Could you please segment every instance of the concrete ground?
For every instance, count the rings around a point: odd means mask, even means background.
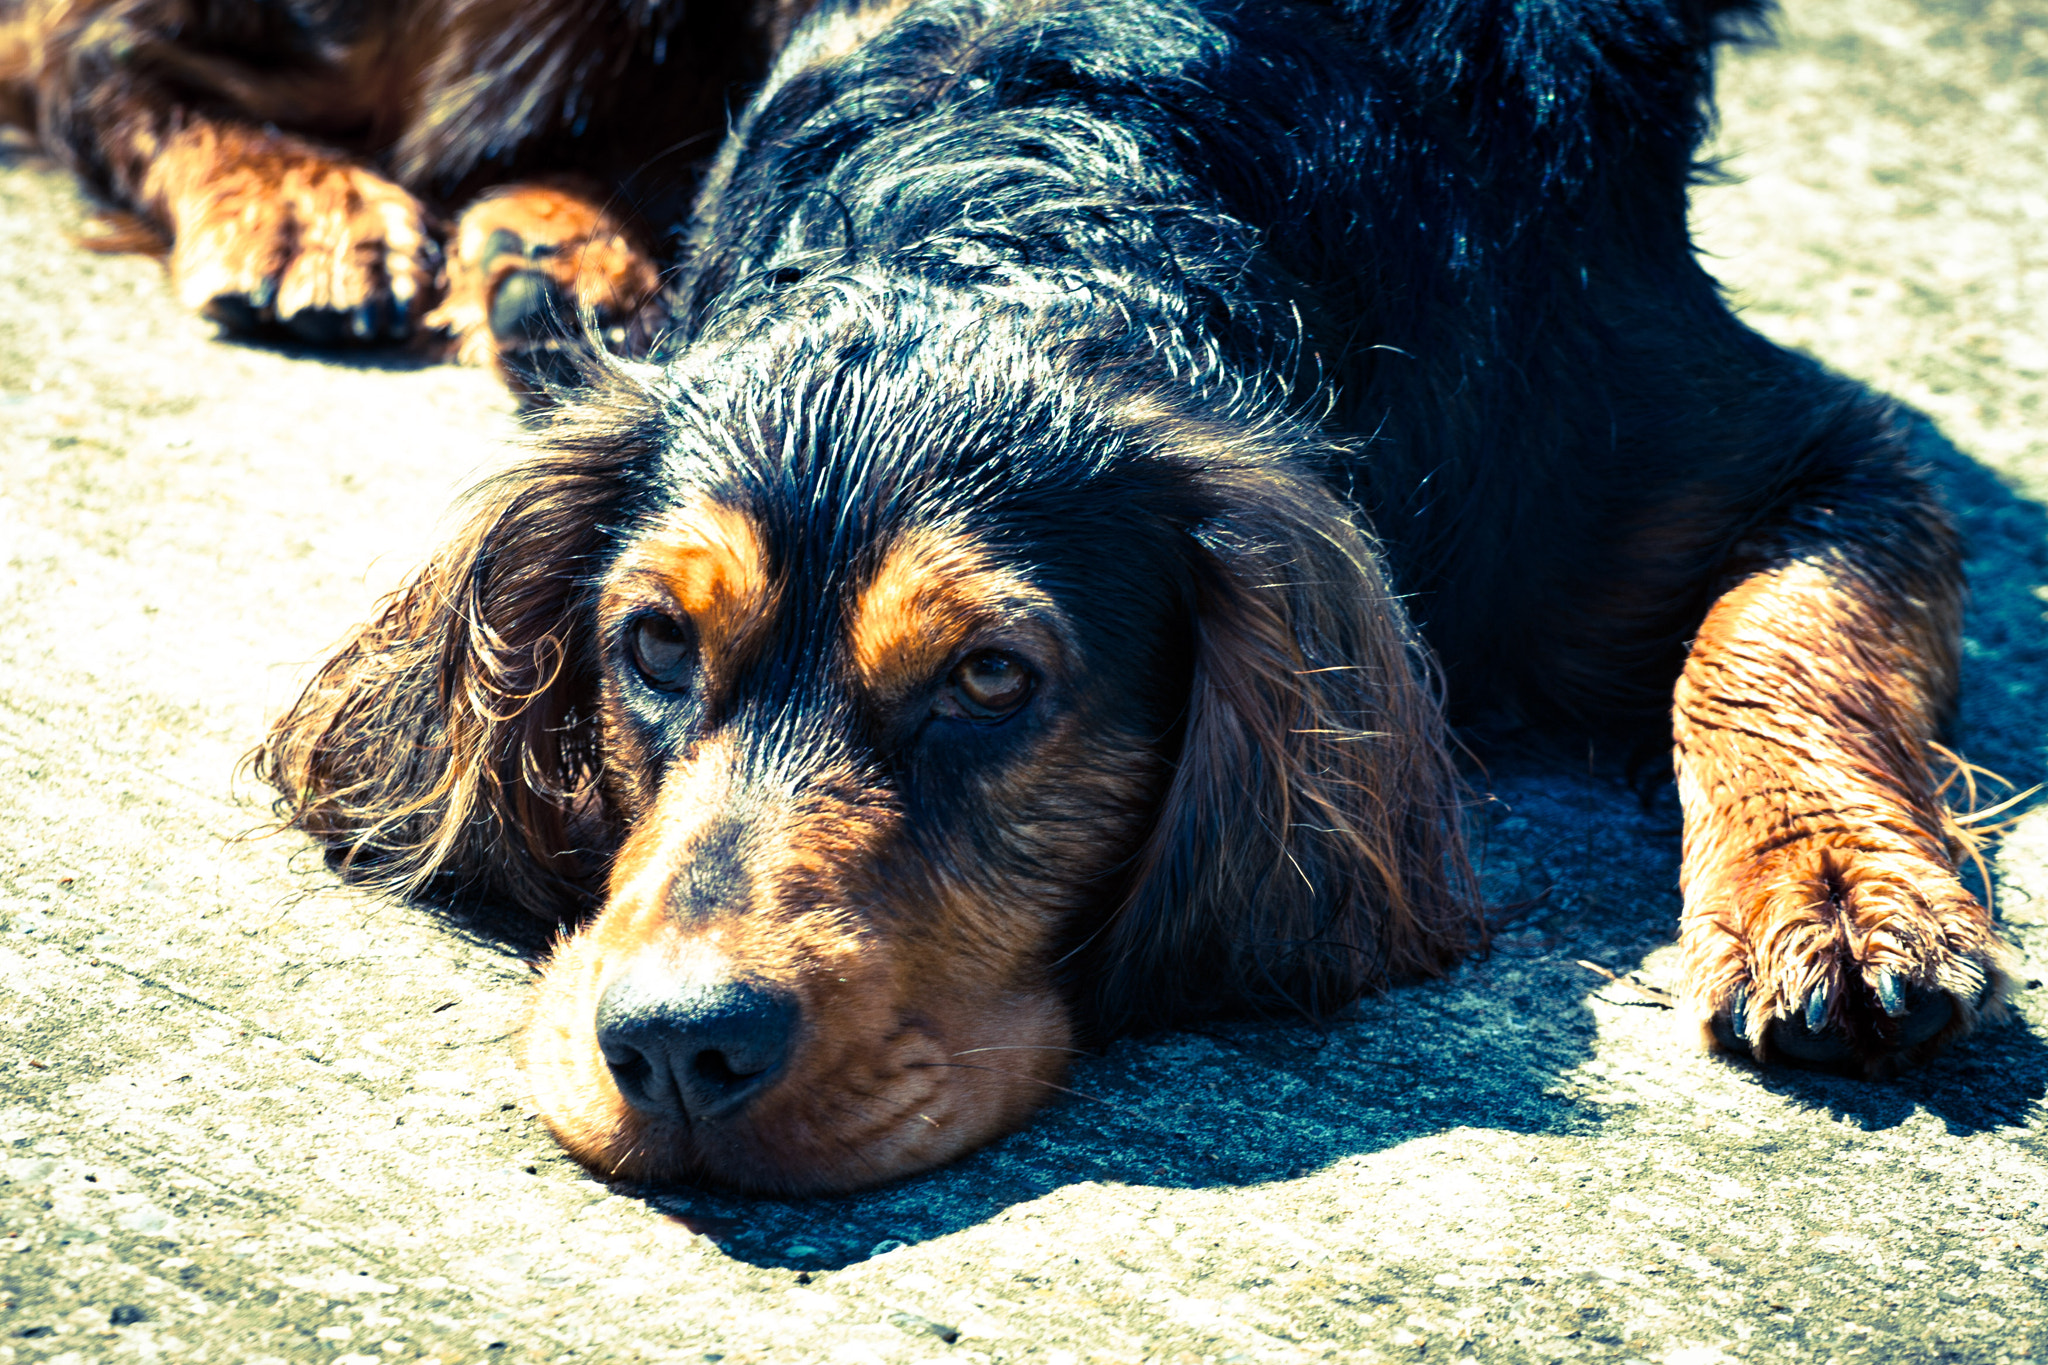
[[[559,1156],[530,1111],[507,1042],[522,1013],[528,968],[405,907],[341,890],[295,838],[261,837],[265,798],[235,768],[310,663],[425,553],[453,493],[506,455],[507,406],[484,374],[224,345],[173,305],[155,264],[70,247],[86,212],[67,180],[19,149],[0,153],[0,985],[0,1362],[21,1361],[1257,1361],[1970,1361],[2048,1360],[2048,990],[2048,810],[2022,818],[1993,863],[2006,930],[2029,950],[2017,1020],[1888,1085],[1758,1070],[1695,1054],[1672,1026],[1675,820],[1603,778],[1541,766],[1498,774],[1487,873],[1503,896],[1548,894],[1484,962],[1369,1004],[1333,1033],[1241,1026],[1127,1042],[1077,1068],[1074,1096],[1013,1138],[946,1170],[858,1198],[786,1203],[605,1187]],[[1972,758],[2026,784],[2048,769],[2048,14],[2036,0],[1796,0],[1783,44],[1727,61],[1722,148],[1741,183],[1699,191],[1701,235],[1752,320],[1926,412],[1925,444],[1969,533],[1975,586],[1962,739]]]

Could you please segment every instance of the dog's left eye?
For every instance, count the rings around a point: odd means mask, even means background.
[[[1035,680],[1030,668],[1016,656],[996,651],[981,651],[969,656],[953,670],[938,708],[940,714],[989,720],[1002,718],[1018,710],[1032,693]]]
[[[686,625],[666,615],[650,613],[635,619],[628,628],[627,647],[635,668],[650,686],[662,691],[681,691],[687,687],[695,660],[695,633]]]

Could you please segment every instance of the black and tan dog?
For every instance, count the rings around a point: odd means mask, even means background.
[[[825,9],[803,26],[725,146],[668,301],[677,338],[656,367],[609,366],[545,428],[546,453],[489,487],[469,528],[322,671],[260,757],[288,812],[351,872],[403,891],[445,882],[502,907],[576,924],[549,962],[524,1050],[539,1104],[565,1146],[600,1172],[795,1192],[857,1186],[943,1161],[1011,1128],[1043,1100],[1076,1043],[1225,1010],[1327,1012],[1397,976],[1441,970],[1480,939],[1445,715],[1486,711],[1602,736],[1674,736],[1684,824],[1686,994],[1707,1043],[1881,1072],[1921,1058],[1999,1008],[2005,949],[1954,869],[1962,836],[1939,800],[1929,749],[1957,679],[1958,550],[1885,401],[1764,340],[1732,318],[1689,246],[1686,193],[1709,110],[1711,45],[1755,13],[1740,0],[1347,0],[923,0]]]

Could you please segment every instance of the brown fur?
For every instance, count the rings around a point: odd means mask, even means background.
[[[256,772],[286,794],[288,818],[332,845],[336,862],[401,894],[414,894],[441,878],[496,897],[550,922],[577,915],[611,855],[610,799],[598,781],[601,740],[594,675],[594,592],[577,584],[571,564],[596,562],[604,554],[603,522],[620,498],[623,473],[645,450],[608,418],[569,408],[552,421],[554,454],[485,485],[466,528],[322,668],[258,755]],[[501,555],[502,545],[549,544],[549,557]]]
[[[1684,945],[1689,1006],[1710,1043],[1708,1021],[1745,995],[1743,1043],[1761,1058],[1770,1053],[1770,1024],[1796,1016],[1817,989],[1825,995],[1826,1021],[1855,1034],[1864,1069],[1881,1073],[1923,1059],[1956,1035],[2001,1012],[2011,963],[1988,914],[1954,872],[1965,841],[1941,799],[1932,763],[1937,727],[1955,689],[1961,586],[1953,572],[1892,582],[1834,550],[1795,543],[1780,546],[1718,599],[1701,628],[1678,686],[1674,716],[1679,789],[1686,812]],[[1952,997],[1955,1014],[1936,1035],[1901,1051],[1886,1045],[1895,1026],[1875,1000],[1884,973]],[[1953,544],[1937,510],[1922,506],[1914,529],[1921,540]]]
[[[465,206],[447,244],[445,286],[440,304],[425,317],[425,325],[453,337],[453,358],[464,364],[489,365],[499,360],[501,345],[490,323],[491,308],[510,275],[537,271],[550,282],[570,313],[588,312],[601,327],[610,322],[628,328],[654,304],[660,279],[641,231],[607,204],[603,188],[581,180],[561,180],[496,187]]]
[[[1267,974],[1275,945],[1313,945],[1291,994],[1317,1012],[1331,1010],[1397,977],[1437,974],[1484,941],[1458,820],[1462,788],[1445,745],[1441,701],[1434,672],[1383,576],[1373,544],[1338,498],[1302,476],[1238,467],[1219,448],[1216,477],[1229,514],[1209,530],[1214,572],[1205,586],[1183,756],[1139,860],[1134,892],[1100,944],[1105,973],[1139,975],[1163,960],[1186,995],[1153,1000],[1136,1018],[1148,1022],[1194,1007],[1206,981]],[[1220,941],[1193,928],[1218,919],[1233,925]],[[1180,438],[1207,448],[1210,434],[1192,426]],[[1234,961],[1204,960],[1219,950]]]

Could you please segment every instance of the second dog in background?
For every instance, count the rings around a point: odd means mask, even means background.
[[[347,4],[288,0],[0,0],[0,119],[28,128],[111,206],[133,213],[167,253],[179,299],[233,331],[323,345],[380,344],[437,332],[468,362],[504,361],[519,384],[586,312],[616,345],[633,346],[660,323],[658,272],[734,103],[759,80],[804,0],[644,0],[584,5],[570,0],[464,0]]]

